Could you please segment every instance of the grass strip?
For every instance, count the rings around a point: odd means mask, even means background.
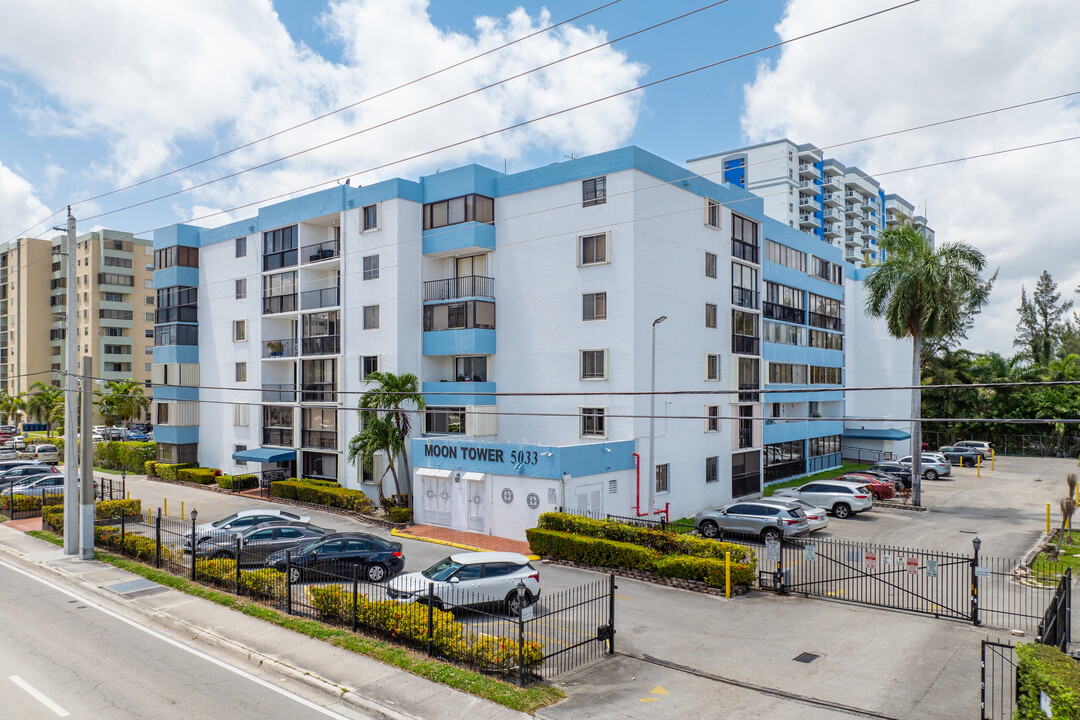
[[[537,685],[525,688],[473,671],[418,655],[404,648],[327,625],[318,621],[290,616],[273,609],[220,591],[209,589],[191,581],[126,558],[97,550],[94,555],[96,559],[176,590],[205,599],[275,625],[374,659],[416,675],[497,703],[511,709],[528,713],[553,703],[565,697],[565,693],[553,686]],[[64,542],[54,534],[46,531],[28,531],[28,535],[60,545]]]
[[[835,479],[846,473],[862,470],[869,468],[871,464],[863,463],[843,463],[839,468],[828,470],[815,474],[801,477],[767,486],[764,490],[764,497],[772,496],[777,489],[801,486],[809,482],[818,480]]]

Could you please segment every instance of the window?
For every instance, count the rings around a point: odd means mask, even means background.
[[[705,408],[705,432],[718,432],[720,429],[720,414],[718,405],[707,405]]]
[[[379,255],[371,255],[363,257],[363,280],[371,280],[379,278]]]
[[[144,320],[147,322],[154,322],[154,313],[150,312],[146,312],[148,313],[144,313]]]
[[[607,379],[607,349],[603,350],[584,350],[580,351],[580,376],[582,380],[603,380]]]
[[[805,365],[798,364],[770,362],[768,370],[769,373],[768,382],[772,384],[806,384],[807,380],[807,369]]]
[[[705,327],[715,329],[717,326],[717,306],[714,304],[705,303]]]
[[[581,421],[580,434],[583,437],[606,437],[605,418],[605,408],[580,408]]]
[[[655,480],[655,492],[660,493],[669,491],[669,463],[656,465]]]
[[[732,257],[758,264],[759,258],[758,225],[754,221],[732,214]]]
[[[248,447],[245,445],[234,445],[234,454],[246,451]],[[248,461],[244,460],[234,459],[235,465],[240,466],[246,466]]]
[[[148,338],[153,338],[153,329],[149,329],[145,330],[145,337]]]
[[[831,283],[839,285],[843,285],[843,270],[841,266],[822,259],[815,256],[811,256],[810,274]]]
[[[428,407],[425,411],[425,433],[434,434],[465,434],[465,413],[463,407]]]
[[[199,268],[198,255],[198,248],[182,246],[177,245],[155,251],[155,270],[176,266]],[[85,275],[84,282],[86,282]]]
[[[764,321],[763,339],[768,342],[790,345],[805,346],[807,336],[805,327],[769,321]]]
[[[235,365],[235,382],[247,382],[247,366],[246,362],[237,362]]]
[[[97,274],[97,281],[99,285],[103,284],[130,287],[134,287],[134,277],[130,275],[125,275],[117,273],[109,273],[103,272]],[[88,281],[84,275],[84,284],[88,284]]]
[[[708,354],[705,356],[706,360],[705,364],[706,368],[705,379],[711,381],[716,381],[720,380],[721,355],[717,354]]]
[[[808,455],[811,457],[816,457],[824,455],[841,453],[841,435],[832,435],[830,436],[811,438],[809,440],[809,450]]]
[[[154,287],[153,278],[144,279],[144,289],[153,289]],[[152,271],[152,266],[147,269]]]
[[[99,309],[99,319],[133,320],[133,312],[129,310]],[[153,321],[153,316],[151,312],[150,321]]]
[[[838,333],[833,333],[811,329],[809,333],[809,345],[816,348],[836,350],[843,350],[843,335]]]
[[[247,238],[245,237],[235,238],[235,257],[237,258],[246,257],[247,253]]]
[[[583,321],[602,320],[606,319],[606,292],[599,292],[597,293],[587,293],[583,295]]]
[[[104,335],[107,337],[125,337],[126,330],[122,328],[104,328]]]
[[[765,259],[767,260],[801,272],[806,272],[806,253],[788,247],[770,240],[766,240],[765,255]]]
[[[464,356],[455,358],[455,376],[457,381],[462,382],[466,381],[483,382],[487,382],[487,356]]]
[[[705,204],[705,225],[719,230],[721,222],[720,217],[721,217],[720,202],[710,199],[706,199]]]
[[[717,278],[717,255],[707,252],[705,254],[705,276],[713,279]]]
[[[810,366],[810,384],[827,384],[838,385],[842,384],[842,368],[836,367]]]
[[[198,345],[198,325],[164,324],[166,325],[157,325],[154,329],[155,346],[192,345]]]
[[[495,325],[495,303],[482,301],[469,301],[437,305],[424,305],[423,324],[423,331],[434,331],[477,328],[482,329],[493,329]]]
[[[475,222],[487,224],[494,224],[493,198],[473,194],[447,200],[426,204],[423,209],[423,229],[427,230],[467,222]]]
[[[233,426],[245,427],[249,425],[249,406],[245,404],[233,404]]]
[[[363,329],[379,329],[379,308],[378,304],[373,306],[363,306]]]
[[[264,271],[274,270],[286,267],[296,266],[298,259],[298,225],[293,225],[263,233]]]
[[[600,264],[608,262],[608,234],[602,234],[583,236],[579,238],[579,252],[578,265],[581,266],[595,264]]]
[[[377,229],[378,227],[378,205],[370,205],[362,208],[362,225],[363,231]]]
[[[758,285],[759,273],[758,269],[738,263],[732,263],[732,304],[737,306],[757,309],[759,296]]]
[[[370,374],[374,372],[378,372],[378,355],[373,355],[371,356],[361,356],[360,369],[361,372],[360,377],[362,381]]]
[[[156,408],[156,415],[155,424],[168,425],[169,421],[169,403],[157,403]]]
[[[758,323],[758,315],[733,309],[732,314],[732,352],[755,355],[759,354]]]
[[[103,300],[107,302],[123,302],[123,295],[119,293],[103,293]],[[152,298],[150,302],[153,302]]]
[[[719,460],[718,456],[705,457],[705,483],[714,483],[718,482],[718,476]]]
[[[153,296],[144,296],[144,304],[149,305],[154,305],[155,300]]]
[[[606,176],[584,180],[582,186],[582,190],[583,208],[606,203]]]
[[[246,320],[235,320],[233,323],[233,342],[239,342],[246,341]]]
[[[235,281],[235,295],[236,299],[245,299],[247,295],[247,287],[246,278],[242,278]]]

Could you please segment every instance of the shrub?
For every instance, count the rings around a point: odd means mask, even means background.
[[[292,478],[291,480],[307,485],[310,485],[322,487],[341,487],[339,482],[335,481],[318,479],[304,478]]]
[[[374,509],[374,502],[359,490],[320,485],[315,485],[295,480],[271,482],[271,496],[343,509],[360,513],[371,513]]]
[[[228,490],[244,490],[258,487],[259,483],[258,475],[221,475],[214,478],[219,487]]]
[[[1050,698],[1053,718],[1080,718],[1080,664],[1055,647],[1036,643],[1031,644],[1017,643],[1016,650],[1018,660],[1017,671],[1017,708],[1014,717],[1024,719],[1045,718],[1040,706],[1040,696],[1044,691]]]
[[[155,463],[155,469],[157,476],[164,480],[178,480],[178,470],[194,467],[190,464],[179,464]]]
[[[646,571],[653,570],[659,554],[653,550],[629,543],[588,537],[562,532],[537,528],[525,530],[532,552],[564,560],[599,567],[623,568]]]
[[[142,511],[140,499],[122,500],[102,501],[96,502],[95,513],[96,519],[106,519],[119,518],[122,514],[127,517],[140,516]]]
[[[144,471],[146,462],[153,459],[156,454],[156,442],[140,442],[104,441],[98,443],[95,447],[96,464],[101,467],[110,469],[123,470],[135,473]]]
[[[725,561],[711,558],[669,555],[661,558],[657,561],[655,571],[660,576],[702,581],[713,587],[725,587]],[[735,561],[733,556],[731,570],[731,584],[753,585],[756,580],[756,562],[747,563]]]
[[[179,468],[177,474],[177,479],[184,481],[207,485],[215,483],[215,472],[221,472],[211,468],[191,467]]]
[[[130,533],[125,534],[121,548],[121,533],[119,528],[109,526],[95,527],[95,541],[106,547],[120,549],[123,554],[147,561],[152,561],[156,558],[157,544],[154,539]],[[162,544],[160,548],[162,560],[171,561],[175,559],[175,552],[166,545]]]
[[[157,477],[157,469],[156,471],[157,462],[153,460],[149,460],[144,463],[144,474],[150,477]]]
[[[390,521],[397,523],[411,523],[413,517],[411,508],[397,507],[391,507],[387,510]]]
[[[40,509],[44,506],[63,506],[63,495],[45,495],[44,498],[40,495],[15,495],[0,495],[0,510],[11,510],[12,503],[14,503],[14,511],[27,511]]]

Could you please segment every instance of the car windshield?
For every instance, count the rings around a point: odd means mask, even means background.
[[[238,517],[238,513],[234,513],[234,514],[227,517],[218,521],[211,523],[211,526],[215,528],[220,528],[224,526],[230,522]]]
[[[437,581],[441,581],[445,580],[463,565],[454,561],[449,556],[426,569],[420,572],[423,576],[431,580]]]

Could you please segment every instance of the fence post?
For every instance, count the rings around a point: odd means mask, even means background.
[[[161,514],[160,509],[156,515],[155,536],[156,536],[155,551],[155,568],[161,568],[161,549],[162,545],[161,528]]]
[[[608,599],[609,603],[608,612],[609,612],[608,623],[610,630],[608,637],[608,654],[614,654],[615,650],[614,638],[615,636],[615,590],[617,587],[615,584],[615,573],[609,573],[609,582]]]
[[[427,652],[429,656],[434,656],[433,637],[434,586],[434,582],[429,581],[428,585],[427,604]]]
[[[974,550],[974,554],[971,563],[971,618],[974,626],[979,626],[981,623],[979,619],[978,594],[978,576],[977,571],[979,560],[979,552],[981,544],[981,540],[977,537],[972,540]]]
[[[725,597],[730,599],[731,595],[731,554],[730,551],[725,552]]]
[[[235,537],[235,573],[236,593],[239,597],[241,593],[241,572],[240,568],[242,548],[241,547],[241,539],[239,535]]]
[[[524,655],[524,609],[526,600],[525,597],[525,586],[523,581],[519,580],[517,587],[518,609],[517,618],[518,634],[519,686],[526,687]]]
[[[358,628],[357,612],[358,608],[358,593],[359,589],[358,584],[358,575],[359,571],[357,565],[353,565],[352,592],[352,602],[351,625],[352,632],[356,632]]]
[[[292,573],[291,554],[291,550],[286,550],[285,558],[286,590],[286,613],[292,615],[292,582],[291,577]]]
[[[191,566],[191,579],[194,583],[196,579],[196,550],[197,548],[196,521],[195,517],[192,517],[191,522],[192,551],[191,553],[192,557]]]
[[[120,554],[123,555],[125,546],[125,516],[123,508],[121,508],[120,513],[121,537],[120,550]]]

